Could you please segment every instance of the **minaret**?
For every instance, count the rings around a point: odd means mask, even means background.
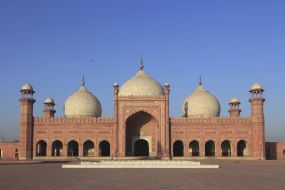
[[[45,100],[44,104],[44,108],[43,113],[44,111],[44,117],[49,118],[54,118],[54,116],[56,112],[56,110],[54,108],[55,104],[54,100],[50,97],[49,97]]]
[[[20,117],[20,140],[19,155],[19,159],[23,160],[32,159],[33,153],[33,105],[35,102],[34,98],[33,100],[33,95],[35,92],[30,84],[26,83],[27,84],[24,84],[20,92],[21,92],[21,96],[20,100],[19,100],[21,104]]]
[[[118,122],[119,118],[118,113],[118,98],[119,90],[119,86],[117,82],[115,82],[113,86],[114,102],[114,124],[115,129],[114,142],[115,142],[113,148],[114,146],[113,155],[116,157],[118,157],[119,151],[119,130],[118,126],[119,128]]]
[[[165,146],[164,144],[165,149],[163,150],[159,150],[159,156],[167,157],[171,159],[171,146],[172,148],[171,137],[170,121],[169,114],[169,102],[170,86],[168,82],[167,81],[164,85],[165,101],[165,127],[166,127],[164,131],[165,131]],[[161,148],[160,146],[159,148]]]
[[[230,102],[229,104],[230,108],[229,109],[230,117],[236,119],[239,117],[240,117],[241,109],[239,107],[241,103],[240,102],[236,97],[233,97]]]
[[[252,156],[259,157],[265,159],[265,127],[264,112],[263,107],[265,100],[264,96],[263,98],[263,93],[264,91],[261,85],[257,82],[251,87],[250,91],[250,97],[249,101],[251,104],[251,115],[253,131],[253,143],[254,147],[252,147],[252,151],[254,151]]]

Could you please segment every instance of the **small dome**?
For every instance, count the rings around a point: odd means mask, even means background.
[[[230,103],[235,104],[239,103],[237,104],[241,103],[240,102],[238,98],[237,97],[233,97],[230,102]]]
[[[55,104],[54,100],[50,97],[48,97],[44,102],[44,104],[51,104],[55,105]]]
[[[152,78],[143,70],[143,66],[141,66],[141,70],[136,73],[136,75],[122,85],[119,92],[119,96],[159,96],[164,95],[164,91],[162,86],[156,81]]]
[[[21,91],[32,92],[34,91],[32,85],[28,83],[26,83],[22,86]]]
[[[261,85],[257,82],[255,82],[252,86],[250,90],[251,91],[263,91],[263,89]]]
[[[72,95],[65,101],[64,110],[65,116],[69,117],[80,116],[89,116],[100,117],[102,112],[101,104],[100,103],[98,99],[90,92],[89,92],[85,86],[85,82],[83,82],[79,90],[77,91]]]
[[[216,97],[209,93],[203,86],[201,80],[199,84],[199,85],[195,91],[189,96],[186,98],[184,102],[182,107],[183,115],[187,117],[201,117],[205,118],[212,117],[219,117],[220,115],[220,104]]]

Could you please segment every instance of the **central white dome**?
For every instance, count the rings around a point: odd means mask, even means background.
[[[69,117],[80,116],[87,116],[100,117],[102,112],[101,104],[100,103],[98,99],[90,92],[86,88],[84,83],[83,83],[78,91],[77,91],[67,99],[64,106],[64,110],[65,116]]]
[[[119,92],[119,96],[159,96],[164,95],[164,91],[162,86],[156,81],[147,74],[143,69],[143,64],[141,67],[141,70],[136,73],[136,75],[122,85]]]
[[[219,117],[220,115],[220,104],[217,98],[208,92],[203,86],[201,80],[200,83],[196,90],[189,96],[186,98],[184,102],[182,107],[183,115],[187,117],[200,117],[204,118],[213,117]]]

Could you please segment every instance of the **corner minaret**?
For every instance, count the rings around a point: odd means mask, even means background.
[[[49,118],[54,118],[54,116],[56,112],[56,110],[54,108],[55,104],[54,100],[50,97],[48,97],[44,102],[44,108],[43,113],[44,111],[44,117]]]
[[[263,93],[264,91],[261,85],[257,82],[251,87],[250,91],[250,97],[249,101],[251,104],[251,115],[253,131],[253,142],[255,155],[251,155],[257,157],[262,157],[260,158],[265,159],[265,128],[264,111],[263,107],[265,100],[264,96],[263,98]]]
[[[230,102],[229,104],[230,108],[229,109],[230,117],[236,119],[239,117],[240,117],[241,110],[239,106],[240,106],[241,103],[240,102],[236,97],[233,97]]]
[[[20,100],[19,100],[21,104],[20,117],[20,135],[19,154],[19,159],[24,160],[32,159],[33,153],[33,105],[35,102],[34,98],[33,100],[33,95],[35,92],[30,84],[26,83],[27,84],[24,84],[20,92],[21,92],[21,96]]]
[[[113,153],[112,153],[114,157],[118,157],[119,155],[119,149],[118,145],[119,141],[118,137],[119,133],[119,129],[118,126],[119,128],[118,122],[119,118],[118,111],[118,99],[119,89],[119,85],[116,81],[113,86],[114,102],[114,126],[115,128],[114,143],[115,141],[114,146]]]
[[[264,122],[264,114],[263,105],[265,101],[265,97],[264,99],[263,94],[264,91],[261,85],[257,82],[251,87],[250,91],[250,97],[249,101],[251,104],[251,115],[255,123],[256,122]]]

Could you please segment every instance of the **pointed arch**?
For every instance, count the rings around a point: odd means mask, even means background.
[[[215,155],[215,145],[214,141],[210,140],[206,142],[205,145],[205,156],[208,157],[214,157]]]
[[[46,151],[47,143],[43,140],[41,140],[37,142],[36,145],[36,156],[46,156]]]
[[[222,156],[225,157],[231,156],[231,144],[229,140],[226,140],[222,142],[221,146],[222,152]]]
[[[200,143],[196,140],[194,140],[190,142],[189,146],[189,150],[190,154],[192,157],[196,157],[200,155],[199,144]]]
[[[240,157],[248,156],[249,154],[249,150],[247,142],[244,140],[240,140],[239,142],[238,140],[237,147],[237,156]]]
[[[84,142],[83,147],[83,156],[95,156],[95,148],[94,143],[90,140],[88,140]]]
[[[62,156],[63,144],[61,141],[57,140],[55,140],[52,144],[52,151],[51,153],[53,153],[50,155],[55,156]]]
[[[100,142],[99,145],[99,156],[106,157],[110,156],[110,143],[106,140],[104,140]]]
[[[134,148],[137,140],[142,139],[146,140],[148,138],[152,140],[147,140],[148,142],[149,150],[149,154],[155,153],[155,154],[159,152],[160,151],[158,141],[159,132],[158,128],[159,124],[156,118],[151,114],[147,112],[143,111],[139,111],[129,116],[126,121],[125,136],[125,152],[126,156],[134,156],[135,154]]]
[[[183,157],[184,155],[184,146],[182,141],[180,140],[178,140],[174,142],[173,147],[173,156],[176,157]]]
[[[73,140],[72,140],[68,142],[67,147],[67,156],[78,156],[79,150],[79,146],[77,141]]]

